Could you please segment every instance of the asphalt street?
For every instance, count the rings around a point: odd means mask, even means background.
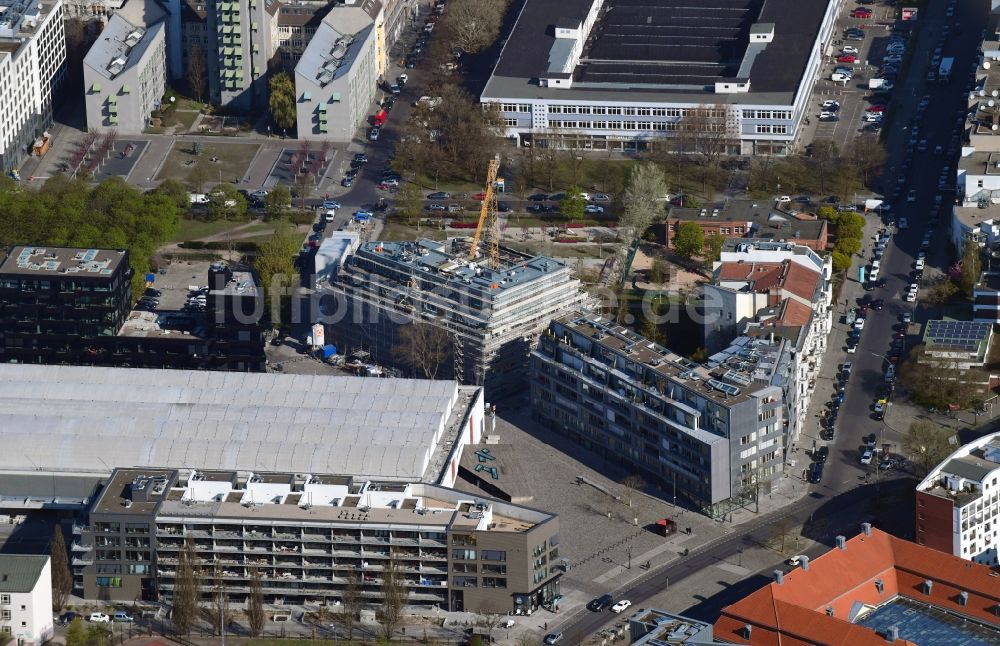
[[[905,83],[896,92],[897,107],[886,144],[887,156],[884,187],[895,187],[906,157],[910,154],[912,161],[899,198],[892,202],[892,218],[907,218],[910,228],[894,232],[887,248],[878,277],[886,279],[886,286],[871,293],[873,298],[885,300],[885,308],[868,316],[856,354],[847,355],[845,346],[847,326],[839,322],[845,300],[852,306],[863,293],[856,269],[851,272],[842,290],[836,314],[838,322],[833,333],[837,336],[830,345],[837,354],[827,357],[841,363],[850,359],[853,368],[836,426],[837,433],[824,479],[833,485],[856,480],[859,467],[859,448],[865,435],[877,432],[881,442],[898,446],[905,428],[893,428],[873,418],[873,406],[878,388],[883,383],[892,337],[903,313],[912,312],[914,320],[922,323],[926,317],[919,303],[906,303],[904,298],[924,233],[930,230],[932,243],[928,252],[927,265],[945,270],[951,259],[949,228],[950,213],[940,213],[938,226],[932,229],[928,223],[935,210],[934,203],[941,169],[947,164],[953,181],[957,159],[932,154],[936,144],[946,149],[953,134],[959,131],[958,114],[966,108],[966,84],[975,59],[978,35],[966,38],[951,36],[944,48],[944,55],[956,57],[954,78],[948,84],[929,84],[925,81],[931,55],[939,40],[947,3],[931,3],[921,18],[922,23]],[[958,3],[955,20],[971,26],[981,24],[986,8],[983,2]],[[927,152],[920,152],[909,144],[913,124],[919,127],[919,138],[928,138]],[[916,119],[917,105],[924,94],[931,98],[922,118]],[[865,265],[871,262],[872,242],[866,242]],[[953,202],[954,193],[943,193],[945,206]],[[907,191],[915,190],[915,201],[907,202]],[[908,347],[920,340],[909,338]],[[900,390],[895,390],[893,397],[901,396]]]
[[[665,587],[735,554],[742,546],[761,541],[775,521],[785,517],[797,523],[807,523],[819,509],[833,510],[829,517],[831,527],[846,529],[848,524],[856,521],[857,511],[868,503],[872,487],[892,488],[894,482],[911,489],[913,480],[894,473],[883,474],[884,482],[863,487],[865,473],[878,474],[858,462],[864,436],[875,432],[883,443],[899,446],[901,428],[895,429],[875,419],[872,408],[878,388],[885,383],[884,374],[895,325],[904,312],[912,312],[916,321],[922,321],[923,309],[903,300],[914,262],[934,207],[939,175],[947,163],[953,179],[957,159],[932,155],[935,144],[947,147],[952,135],[959,130],[959,111],[965,109],[966,87],[976,56],[977,37],[955,37],[955,21],[969,26],[970,33],[983,21],[987,8],[984,1],[959,3],[952,20],[952,36],[944,46],[944,56],[956,57],[954,78],[948,84],[927,84],[925,79],[932,52],[939,42],[947,3],[929,3],[923,12],[908,72],[895,93],[896,109],[888,130],[886,172],[881,185],[895,188],[899,171],[906,158],[913,125],[919,125],[921,138],[928,138],[927,153],[911,149],[910,170],[899,198],[892,202],[892,218],[907,217],[910,228],[894,233],[883,259],[880,275],[887,285],[869,294],[886,302],[884,309],[869,316],[856,353],[846,354],[847,326],[838,320],[865,293],[857,279],[856,265],[844,286],[834,312],[838,319],[824,364],[836,366],[848,360],[853,363],[852,376],[848,382],[823,480],[804,498],[741,527],[739,531],[701,546],[679,561],[649,575],[630,588],[613,592],[616,599],[629,599],[636,608]],[[561,627],[567,643],[579,643],[608,621],[606,614],[582,612],[570,617]],[[928,265],[944,268],[950,260],[948,228],[950,217],[943,213],[938,226],[932,233],[932,246],[928,254]],[[819,383],[815,396],[828,399],[833,393],[833,382]],[[924,94],[931,98],[922,118],[916,120],[917,105]],[[872,245],[869,240],[859,264],[870,263]],[[873,213],[867,231],[874,231],[884,226]],[[719,608],[738,600],[738,591],[729,598],[716,600]],[[916,191],[915,200],[908,203],[906,194],[911,187]],[[945,206],[953,202],[954,193],[945,193]]]

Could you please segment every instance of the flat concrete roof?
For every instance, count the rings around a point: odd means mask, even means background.
[[[112,275],[126,254],[126,250],[89,249],[67,248],[39,246],[15,246],[8,251],[6,257],[0,265],[0,275],[39,276],[65,276],[77,279],[98,278],[106,279]]]
[[[567,18],[582,21],[590,10],[594,0],[527,0],[483,93],[483,99],[522,98],[576,101],[645,101],[661,103],[792,105],[830,0],[770,0],[764,4],[742,0],[714,0],[706,4],[669,0],[652,5],[642,0],[607,0],[587,40],[581,59],[573,71],[573,88],[540,87],[538,79],[548,77],[549,58],[557,41],[554,28]],[[774,24],[773,42],[749,44],[750,29],[754,24]],[[749,93],[715,94],[715,82],[750,81]]]
[[[0,457],[0,470],[109,473],[116,467],[150,466],[183,468],[349,474],[358,476],[436,481],[479,396],[480,389],[446,381],[335,376],[13,364],[0,364],[0,437],[6,449]]]

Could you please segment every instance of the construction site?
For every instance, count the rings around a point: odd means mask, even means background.
[[[333,253],[340,258],[316,283],[321,298],[325,337],[334,341],[344,354],[398,367],[403,365],[419,377],[454,380],[467,384],[484,386],[489,396],[494,398],[522,387],[527,374],[530,351],[550,320],[591,302],[567,264],[549,257],[528,255],[499,245],[496,184],[499,162],[496,157],[489,165],[478,225],[473,239],[459,237],[440,242],[426,239],[399,242],[373,241],[341,247]],[[411,325],[430,325],[432,333],[415,334]]]
[[[529,356],[537,335],[547,326],[550,320],[584,305],[589,298],[565,263],[546,257],[531,257],[503,247],[498,247],[499,269],[468,259],[470,242],[462,237],[446,241],[368,242],[359,246],[332,280],[321,287],[327,295],[333,295],[333,310],[327,310],[327,336],[348,354],[359,350],[369,353],[375,362],[392,365],[400,363],[393,350],[400,342],[403,327],[418,322],[429,324],[446,333],[439,338],[447,343],[447,358],[436,367],[434,378],[484,386],[491,398],[524,384]]]

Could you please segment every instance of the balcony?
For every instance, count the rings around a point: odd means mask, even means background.
[[[89,546],[83,545],[80,543],[75,541],[72,543],[71,550],[74,552],[88,552],[92,550],[94,546]]]

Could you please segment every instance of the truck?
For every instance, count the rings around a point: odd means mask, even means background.
[[[938,81],[942,83],[946,83],[950,81],[954,61],[954,57],[943,57],[938,70]]]
[[[881,78],[871,78],[868,82],[868,88],[873,90],[876,89],[891,90],[893,87],[893,83],[885,79]]]

